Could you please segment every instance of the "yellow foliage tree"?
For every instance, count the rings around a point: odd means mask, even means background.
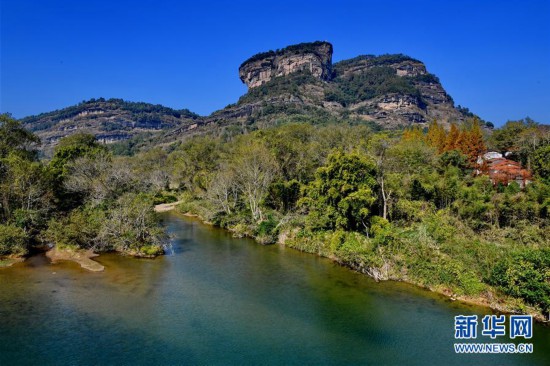
[[[463,132],[464,135],[461,150],[467,156],[471,166],[475,165],[479,156],[483,154],[486,150],[486,146],[484,142],[483,134],[478,120],[474,119],[467,128]]]
[[[446,134],[443,126],[438,124],[435,118],[429,127],[425,138],[428,145],[435,148],[439,154],[444,151],[446,139]]]
[[[423,141],[424,139],[424,134],[420,126],[412,126],[414,127],[406,128],[404,131],[402,136],[402,140],[405,141]]]
[[[461,135],[460,137],[460,132],[457,126],[453,123],[451,126],[450,130],[446,137],[445,143],[443,151],[447,151],[460,148],[459,147],[458,143],[460,142]]]

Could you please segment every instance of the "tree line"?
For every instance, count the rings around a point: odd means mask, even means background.
[[[155,199],[155,193],[165,188],[156,171],[143,171],[137,161],[126,162],[121,158],[115,158],[104,146],[99,144],[92,135],[78,134],[64,138],[56,147],[51,161],[40,161],[36,150],[39,140],[35,135],[23,128],[19,122],[5,114],[0,117],[0,256],[25,255],[35,247],[55,245],[70,248],[88,248],[98,251],[117,251],[138,256],[153,256],[162,253],[165,242],[165,235],[152,209]]]
[[[447,132],[436,120],[425,130],[413,128],[402,131],[374,132],[366,126],[290,124],[262,130],[225,140],[206,136],[183,142],[166,155],[170,178],[179,186],[182,211],[197,214],[205,220],[230,230],[237,236],[252,236],[262,243],[282,242],[291,247],[329,257],[355,269],[381,279],[405,280],[442,291],[464,296],[511,297],[524,299],[514,307],[533,306],[544,312],[550,309],[550,287],[548,277],[536,275],[538,268],[548,268],[550,186],[548,171],[549,136],[547,127],[527,121],[511,122],[489,136],[478,121],[473,119],[460,126],[452,124]],[[485,175],[474,174],[477,157],[488,149],[511,153],[508,158],[531,162],[535,180],[522,190],[515,182],[508,185],[495,184]],[[522,140],[536,135],[536,143],[524,147]],[[513,132],[519,123],[523,133]]]
[[[489,135],[474,118],[461,126],[453,125],[447,130],[435,120],[427,129],[413,128],[402,131],[375,131],[367,125],[289,123],[240,135],[196,136],[163,148],[157,147],[129,156],[117,156],[88,135],[72,135],[58,143],[51,161],[38,161],[35,148],[39,140],[7,115],[3,115],[0,127],[0,255],[24,254],[34,245],[55,245],[98,250],[114,250],[135,255],[152,256],[161,253],[166,239],[152,208],[155,203],[180,200],[179,211],[198,215],[204,220],[231,231],[237,236],[249,236],[264,244],[278,242],[297,249],[329,257],[345,265],[379,279],[404,280],[457,296],[478,296],[504,299],[511,310],[548,312],[550,308],[549,262],[550,138],[548,127],[528,119],[510,122]],[[534,175],[533,182],[522,189],[516,184],[495,184],[485,175],[474,175],[476,157],[487,149],[510,153],[508,157],[530,167]]]

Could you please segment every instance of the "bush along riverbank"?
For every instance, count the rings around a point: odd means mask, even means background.
[[[207,220],[190,207],[195,206],[189,202],[180,206],[176,209],[185,215],[198,217],[206,224],[219,226],[231,232],[237,237],[251,237],[261,245],[272,244],[283,245],[300,251],[328,258],[344,266],[380,281],[390,280],[406,282],[445,295],[451,299],[487,307],[500,312],[508,313],[531,314],[540,322],[548,321],[547,283],[550,260],[550,250],[526,249],[513,243],[514,239],[500,237],[508,246],[504,247],[485,236],[477,235],[447,212],[428,213],[423,221],[407,227],[400,227],[393,224],[375,226],[368,237],[365,233],[336,230],[313,231],[303,225],[304,217],[282,217],[283,225],[271,217],[257,225],[243,222],[228,226]],[[485,233],[488,237],[495,233]]]
[[[506,127],[489,138],[483,137],[475,125],[445,132],[435,122],[428,131],[406,130],[403,134],[375,133],[359,127],[316,128],[302,125],[288,125],[243,136],[228,143],[213,139],[192,140],[172,153],[195,157],[181,197],[180,212],[197,215],[207,222],[228,229],[236,236],[249,236],[264,244],[279,242],[289,247],[326,257],[378,280],[404,281],[436,291],[452,298],[487,306],[500,311],[533,314],[540,320],[547,318],[550,307],[550,252],[548,214],[550,191],[548,177],[538,156],[544,154],[546,141],[536,148],[523,152],[536,168],[531,182],[524,187],[514,182],[496,182],[483,173],[477,175],[474,157],[506,137],[511,144],[517,137],[503,136],[509,132]],[[537,132],[539,127],[522,123],[526,131]],[[456,133],[467,147],[453,145]],[[333,148],[319,148],[326,143]]]
[[[76,134],[63,139],[58,143],[51,160],[40,160],[36,149],[39,143],[38,138],[22,127],[20,123],[3,113],[0,117],[0,258],[3,264],[11,263],[35,251],[55,247],[64,253],[72,252],[75,259],[83,251],[105,252],[114,251],[127,255],[143,257],[152,257],[162,254],[167,241],[165,233],[153,208],[157,202],[171,199],[161,193],[165,187],[165,182],[154,167],[143,165],[143,160],[116,157],[90,135]],[[149,160],[157,159],[153,152]]]

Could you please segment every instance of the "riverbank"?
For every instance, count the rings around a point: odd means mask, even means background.
[[[410,275],[406,267],[399,267],[398,262],[395,258],[377,258],[384,264],[379,267],[369,267],[360,253],[350,253],[343,249],[344,256],[339,256],[329,249],[334,245],[333,239],[319,243],[317,238],[298,237],[294,234],[283,235],[286,240],[279,240],[278,244],[307,253],[314,254],[328,259],[352,270],[366,275],[373,278],[377,281],[395,281],[407,283],[445,296],[453,301],[457,301],[467,304],[488,308],[496,312],[510,314],[529,314],[539,322],[547,324],[548,320],[538,309],[525,303],[521,300],[498,292],[494,287],[487,285],[475,295],[461,294],[449,287],[442,284],[428,285],[425,278],[416,278]],[[313,241],[316,245],[311,245]]]
[[[72,261],[77,263],[83,268],[90,271],[95,272],[100,272],[104,270],[104,266],[97,262],[91,259],[100,255],[95,253],[91,250],[71,249],[59,249],[55,247],[47,251],[45,255],[50,259],[53,265],[59,261]]]
[[[398,267],[396,261],[391,262],[392,258],[388,259],[382,259],[383,265],[379,267],[368,267],[359,254],[352,254],[348,253],[344,256],[339,256],[326,249],[335,243],[326,241],[320,245],[324,248],[308,245],[308,238],[299,238],[295,235],[281,235],[287,239],[282,242],[279,239],[278,244],[307,253],[317,255],[328,259],[352,270],[366,275],[373,278],[377,281],[395,281],[407,283],[445,296],[453,301],[457,301],[467,304],[484,307],[500,313],[515,314],[527,314],[531,315],[538,321],[542,323],[548,323],[548,319],[537,309],[527,304],[520,299],[499,293],[496,289],[488,285],[475,295],[461,294],[449,287],[441,284],[429,285],[424,282],[426,278],[415,278],[409,275],[406,267]]]
[[[494,287],[487,285],[475,295],[461,294],[450,287],[440,284],[430,285],[422,282],[422,278],[415,280],[407,271],[405,267],[395,268],[396,263],[391,263],[394,267],[390,270],[382,266],[377,268],[369,267],[363,260],[352,253],[344,249],[345,256],[339,256],[332,251],[333,240],[325,240],[312,246],[306,238],[297,238],[298,229],[285,230],[279,234],[276,243],[280,245],[306,253],[326,258],[340,265],[368,276],[378,281],[395,281],[410,284],[444,296],[453,301],[457,301],[466,304],[484,307],[500,313],[515,314],[530,314],[539,322],[548,324],[548,320],[538,309],[527,304],[522,300],[498,292]],[[260,244],[264,244],[254,236],[245,234],[240,231],[235,232],[229,228],[221,228],[228,231],[235,236],[248,236]],[[203,223],[209,225],[213,225],[199,215],[188,212],[177,212],[182,215],[195,217]],[[312,240],[317,241],[318,237]]]

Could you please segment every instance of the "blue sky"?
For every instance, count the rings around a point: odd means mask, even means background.
[[[436,74],[456,103],[467,107],[485,119],[500,125],[507,120],[528,117],[550,124],[550,1],[326,1],[233,1],[229,2],[139,1],[1,0],[0,111],[12,113],[17,118],[61,108],[92,98],[111,97],[162,104],[174,108],[187,108],[204,116],[235,101],[247,90],[237,76],[240,63],[255,53],[306,41],[327,40],[334,45],[334,62],[363,54],[403,53],[423,61],[430,72]]]

